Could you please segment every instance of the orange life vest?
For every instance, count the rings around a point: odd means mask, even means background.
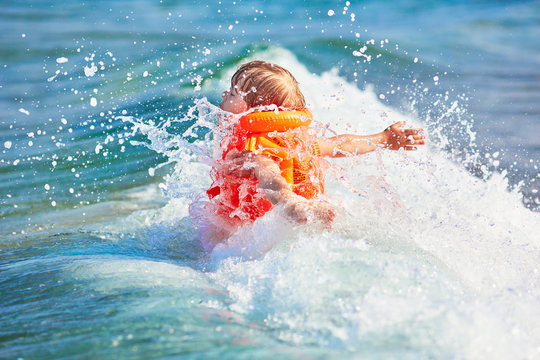
[[[225,137],[222,144],[225,148],[222,155],[223,161],[231,150],[248,151],[268,156],[277,162],[280,168],[282,177],[291,185],[293,192],[308,199],[313,198],[324,191],[324,183],[318,158],[320,151],[318,145],[313,136],[308,134],[308,126],[312,120],[312,114],[308,109],[296,111],[280,111],[254,112],[241,117],[239,121]],[[212,169],[211,175],[213,179],[212,187],[207,191],[209,198],[218,202],[220,215],[238,220],[242,223],[250,223],[273,208],[271,202],[265,197],[264,192],[259,186],[255,176],[239,177],[228,176],[219,171],[219,166]]]

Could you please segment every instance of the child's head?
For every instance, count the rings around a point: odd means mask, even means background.
[[[254,61],[241,65],[231,79],[231,89],[223,93],[223,101],[219,106],[224,110],[235,113],[239,113],[258,106],[275,105],[293,110],[297,110],[305,108],[305,100],[296,80],[289,71],[275,64],[262,61]]]

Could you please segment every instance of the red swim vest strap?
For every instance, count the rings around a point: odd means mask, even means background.
[[[208,195],[209,199],[212,199],[220,194],[220,187],[218,186],[214,186],[206,191],[207,195]]]

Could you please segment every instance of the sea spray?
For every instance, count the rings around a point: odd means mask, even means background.
[[[242,6],[238,3],[161,2],[113,1],[72,3],[59,9],[57,2],[3,2],[0,75],[2,113],[0,143],[0,284],[0,353],[7,358],[162,358],[373,359],[390,358],[539,359],[538,307],[538,217],[522,208],[521,199],[534,211],[540,210],[538,129],[540,64],[538,2],[437,2],[424,7],[401,1],[326,3],[298,1]],[[277,209],[209,252],[202,250],[188,210],[194,199],[206,199],[212,155],[187,162],[189,169],[179,169],[163,155],[128,141],[149,141],[139,134],[127,139],[123,135],[131,123],[114,120],[117,115],[131,115],[140,121],[184,118],[195,97],[207,96],[215,104],[245,54],[279,63],[298,77],[312,109],[326,132],[374,133],[400,118],[427,130],[429,145],[415,153],[396,154],[383,151],[363,157],[328,162],[327,176],[328,194],[339,213],[331,230],[292,224]],[[167,132],[181,135],[190,124],[173,122]],[[189,172],[192,185],[173,180]],[[204,137],[204,129],[196,130],[188,142]]]
[[[317,229],[288,221],[279,207],[251,225],[242,228],[210,253],[195,250],[197,260],[190,265],[204,270],[213,283],[226,291],[227,303],[214,302],[212,306],[239,314],[254,327],[263,329],[274,338],[295,346],[314,344],[326,349],[391,356],[388,343],[397,349],[410,349],[410,358],[459,356],[470,358],[484,357],[501,358],[534,356],[540,329],[537,325],[540,277],[536,261],[540,256],[538,216],[523,207],[518,189],[507,191],[508,183],[503,174],[492,173],[481,178],[471,175],[457,159],[445,150],[445,133],[433,125],[428,134],[435,130],[435,141],[416,152],[378,150],[365,156],[332,161],[327,175],[327,195],[339,212],[331,229]],[[183,257],[183,249],[198,241],[188,211],[190,201],[204,198],[216,144],[209,132],[216,130],[216,119],[210,120],[205,114],[217,114],[205,100],[196,102],[190,116],[202,108],[203,117],[191,117],[190,130],[200,121],[208,130],[200,140],[188,140],[170,132],[169,126],[142,125],[134,119],[137,131],[149,135],[146,145],[167,155],[173,167],[161,188],[171,199],[165,208],[133,214],[132,218],[159,219],[143,225],[177,246],[164,246],[172,257]],[[374,133],[397,121],[405,121],[415,127],[424,125],[420,119],[401,114],[381,103],[370,89],[363,91],[341,79],[335,72],[312,75],[286,53],[279,53],[268,56],[290,69],[305,87],[306,97],[322,131]],[[134,238],[156,244],[157,238],[143,232],[134,232]],[[317,92],[324,84],[326,93]],[[400,350],[400,357],[409,357]]]

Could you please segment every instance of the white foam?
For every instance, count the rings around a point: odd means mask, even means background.
[[[189,267],[159,261],[137,260],[119,257],[103,256],[97,256],[90,258],[80,259],[73,262],[72,268],[69,272],[70,276],[78,280],[93,280],[94,284],[94,290],[101,292],[107,293],[120,288],[152,288],[161,287],[180,290],[186,286],[196,282],[202,286],[207,282],[201,273]]]
[[[484,180],[474,177],[433,143],[416,152],[393,152],[381,150],[362,157],[333,161],[328,169],[327,194],[340,212],[332,230],[328,231],[288,223],[278,208],[215,248],[207,265],[214,270],[210,275],[216,283],[228,290],[233,302],[230,307],[237,312],[264,318],[266,327],[276,330],[281,340],[300,344],[317,344],[354,351],[377,346],[377,342],[393,339],[402,346],[422,350],[434,357],[483,358],[524,358],[537,356],[540,337],[540,274],[538,270],[540,255],[540,215],[523,208],[519,191],[509,191],[504,174],[491,174]],[[289,51],[273,48],[256,56],[278,63],[291,71],[299,81],[317,121],[338,133],[375,133],[395,122],[405,120],[414,127],[425,125],[422,120],[401,114],[381,103],[371,88],[363,91],[342,79],[333,71],[318,75],[311,74]],[[180,230],[175,233],[187,241],[193,241],[192,228],[184,224],[189,204],[208,187],[210,163],[214,155],[209,140],[192,142],[169,133],[166,125],[146,124],[130,119],[150,141],[145,145],[167,156],[176,167],[160,187],[172,199],[166,207],[148,214],[137,214],[139,221],[147,218],[147,229]],[[189,117],[198,112],[198,125],[213,129],[217,109],[200,100]],[[212,82],[213,87],[225,88],[234,69],[230,68],[219,82]],[[448,111],[461,111],[456,107],[448,106]],[[156,236],[146,238],[154,244]]]

